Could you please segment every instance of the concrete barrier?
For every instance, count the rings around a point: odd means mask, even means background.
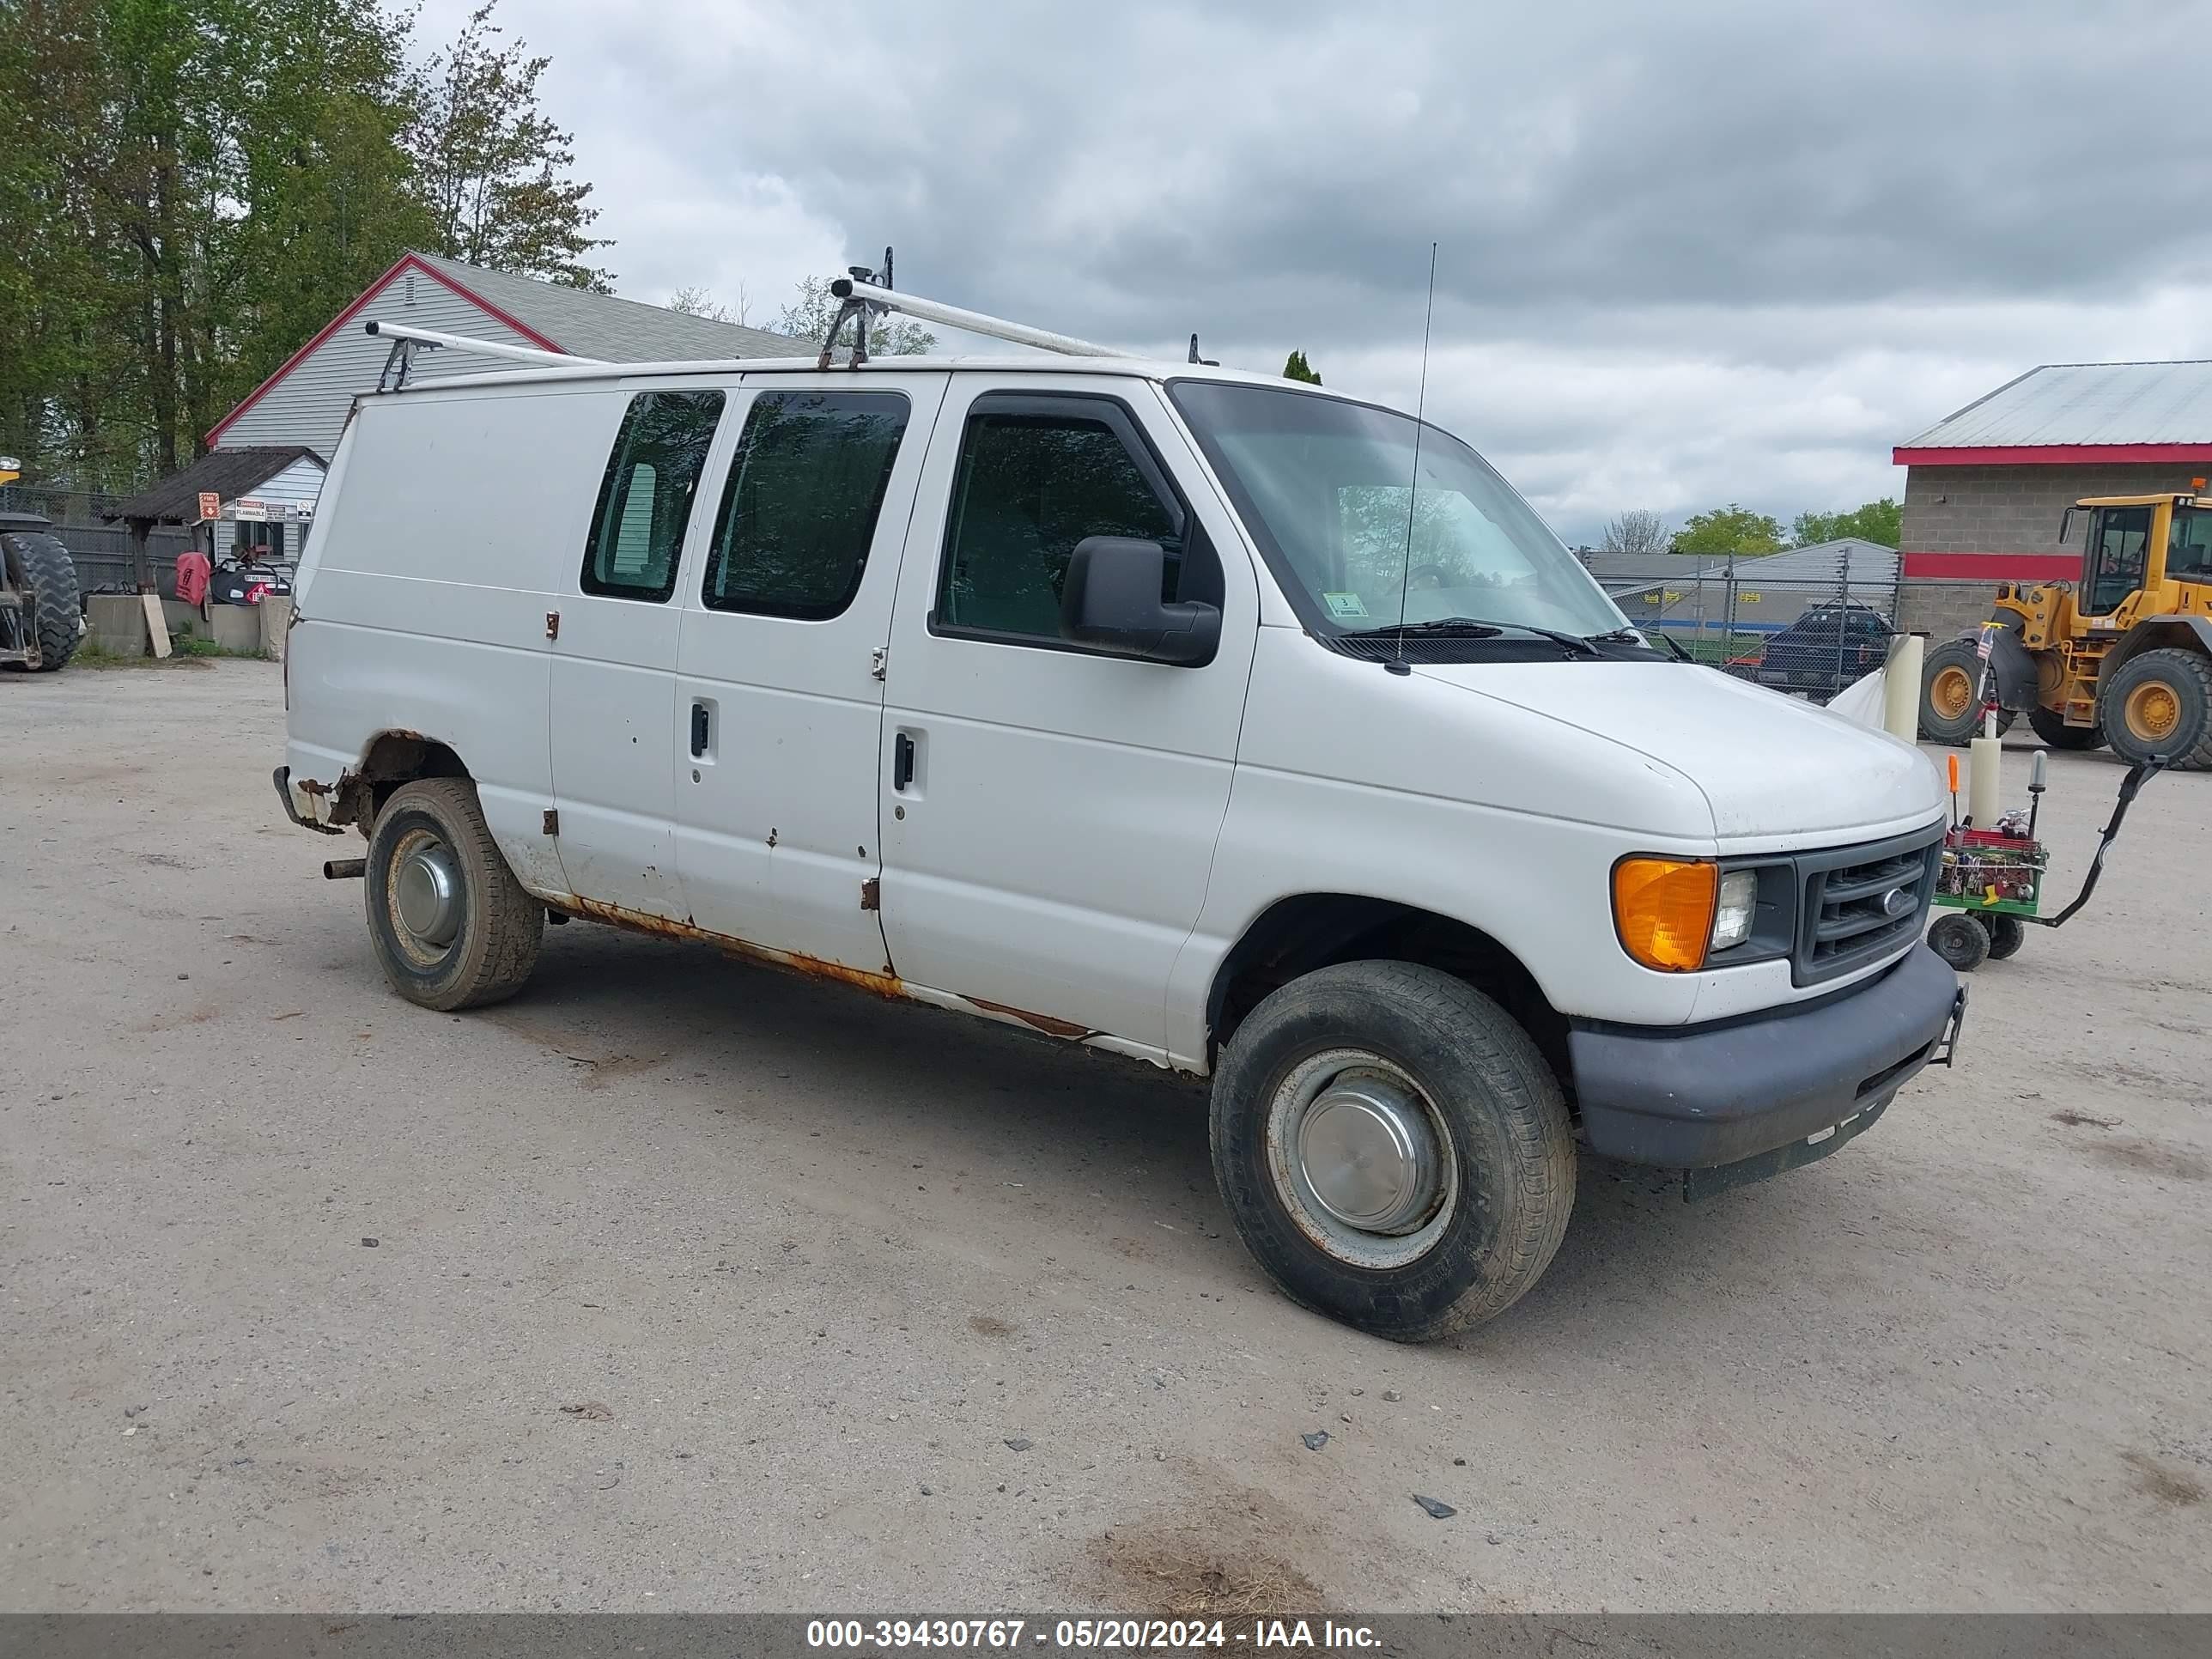
[[[92,636],[97,642],[99,650],[105,654],[128,657],[145,655],[150,646],[145,614],[139,596],[134,595],[92,595],[87,600],[87,621]]]
[[[272,660],[282,660],[287,632],[292,614],[292,602],[290,596],[266,595],[258,607],[262,623],[262,655]]]
[[[207,635],[221,648],[258,656],[262,649],[261,606],[220,604],[210,605],[209,631]]]

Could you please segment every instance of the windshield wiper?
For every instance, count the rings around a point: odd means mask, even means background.
[[[1453,617],[1400,625],[1389,625],[1354,631],[1352,637],[1438,637],[1491,638],[1511,629],[1549,641],[1572,655],[1602,659],[1603,654],[1588,638],[1559,630],[1518,622],[1501,622],[1464,617]]]

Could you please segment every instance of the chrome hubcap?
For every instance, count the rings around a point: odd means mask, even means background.
[[[393,906],[398,922],[416,944],[439,949],[451,943],[459,930],[462,913],[459,878],[448,848],[434,840],[425,840],[407,851],[396,864],[392,881]]]
[[[1441,1239],[1456,1208],[1459,1185],[1451,1139],[1440,1114],[1417,1082],[1394,1063],[1369,1051],[1345,1048],[1316,1054],[1297,1065],[1280,1083],[1268,1105],[1266,1135],[1268,1165],[1285,1211],[1305,1237],[1338,1260],[1370,1270],[1399,1267],[1423,1256]]]
[[[1334,1080],[1303,1115],[1297,1146],[1301,1172],[1320,1205],[1336,1219],[1360,1230],[1386,1235],[1401,1234],[1424,1219],[1441,1185],[1435,1139],[1425,1110],[1409,1091],[1381,1077],[1346,1074]]]

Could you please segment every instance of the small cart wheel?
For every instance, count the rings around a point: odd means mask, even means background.
[[[1954,911],[1940,918],[1930,929],[1927,942],[1941,958],[1959,973],[1972,973],[1991,954],[1991,936],[1972,915]]]
[[[1994,960],[2002,960],[2012,957],[2021,948],[2026,938],[2025,923],[2018,917],[2008,915],[1996,915],[1981,918],[1990,933],[1989,958]]]

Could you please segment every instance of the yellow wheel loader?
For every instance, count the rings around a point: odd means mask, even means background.
[[[1919,723],[1924,738],[1959,745],[1982,729],[1984,709],[1996,709],[2001,731],[2019,714],[2053,748],[2088,749],[2106,744],[2131,763],[2156,757],[2176,766],[2212,770],[2212,499],[2198,478],[2189,493],[2085,498],[2069,509],[2059,538],[2067,542],[2076,514],[2086,515],[2087,533],[2080,580],[1999,586],[1990,620],[1973,632],[1931,649],[1924,663]]]
[[[74,564],[64,544],[48,532],[50,522],[41,515],[0,510],[0,668],[48,672],[61,668],[76,649],[82,632],[81,600]],[[21,476],[19,465],[12,457],[0,456],[0,487],[13,483]]]

